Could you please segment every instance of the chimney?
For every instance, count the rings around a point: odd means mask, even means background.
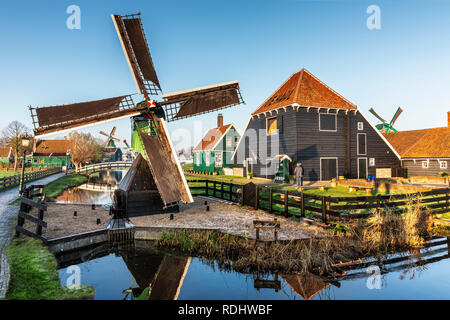
[[[219,128],[223,126],[223,116],[222,114],[218,114],[217,121],[217,128]]]
[[[450,127],[450,112],[449,110],[447,114],[448,118],[447,116],[448,120],[448,127]]]

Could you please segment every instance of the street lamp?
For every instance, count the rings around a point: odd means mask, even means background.
[[[28,138],[23,138],[22,141],[22,146],[24,147],[23,154],[22,169],[22,173],[20,183],[19,192],[19,196],[21,196],[23,192],[24,181],[25,165],[26,149],[29,145],[30,141]]]
[[[65,174],[67,177],[68,167],[69,169],[69,164],[70,150],[67,150],[66,155],[67,156],[66,159],[66,164],[65,168],[66,166]]]

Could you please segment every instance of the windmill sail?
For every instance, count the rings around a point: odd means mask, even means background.
[[[139,93],[147,95],[152,94],[157,94],[157,90],[161,91],[160,84],[153,63],[148,46],[139,14],[135,15],[127,16],[111,15],[126,58],[136,84]],[[148,81],[152,82],[155,86],[151,86]]]
[[[30,108],[34,126],[34,133],[37,138],[46,135],[71,129],[96,124],[102,122],[112,121],[120,118],[133,116],[139,114],[139,108],[135,107],[133,101],[129,95],[99,100],[70,104],[38,108]]]
[[[164,143],[168,141],[163,128],[158,131],[159,136],[147,135],[138,129],[140,139],[141,139],[144,147],[145,157],[148,162],[151,171],[156,183],[159,192],[165,206],[173,204],[177,204],[180,202],[189,203],[193,202],[192,196],[188,187],[183,173],[179,164],[174,156],[171,144]]]
[[[159,104],[165,106],[167,119],[169,121],[177,120],[201,114],[218,110],[236,105],[244,102],[243,101],[240,93],[238,81],[224,83],[205,87],[182,91],[168,94],[161,96],[166,100]]]

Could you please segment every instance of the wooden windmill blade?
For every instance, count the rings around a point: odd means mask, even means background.
[[[109,135],[103,131],[100,131],[99,133],[107,137],[109,137]]]
[[[147,161],[152,175],[154,179],[161,197],[165,206],[177,205],[179,202],[188,203],[192,203],[193,199],[182,169],[179,163],[171,143],[166,133],[167,132],[164,124],[164,120],[160,119],[156,129],[159,135],[150,135],[144,134],[138,127],[138,132],[144,148],[144,157]]]
[[[115,125],[111,131],[110,136],[112,137],[115,133],[117,128]]]
[[[397,120],[399,116],[400,116],[403,111],[400,107],[399,107],[393,117],[390,123],[391,126],[393,126]]]
[[[116,15],[111,15],[120,41],[126,58],[139,93],[145,95],[148,100],[148,95],[154,95],[161,91],[159,80],[152,60],[140,17],[140,13],[137,14],[124,16]],[[152,86],[149,82],[150,82],[154,85]]]
[[[172,121],[181,119],[230,107],[244,102],[241,95],[238,81],[229,82],[183,91],[163,95],[164,101],[158,104],[165,106],[167,119],[168,121]]]
[[[125,95],[106,99],[63,105],[38,108],[34,108],[30,107],[30,110],[34,126],[34,133],[36,137],[41,137],[58,132],[65,131],[76,128],[88,126],[96,124],[115,120],[140,114],[141,107],[136,107],[130,95]]]

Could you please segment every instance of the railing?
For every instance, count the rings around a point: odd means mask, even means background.
[[[59,168],[54,168],[50,169],[37,171],[26,173],[24,175],[24,183],[26,183],[32,181],[51,175],[58,173],[62,171],[62,167],[57,167]],[[17,174],[12,176],[6,177],[0,179],[0,190],[6,189],[20,184],[21,176],[21,174]]]
[[[45,197],[44,190],[44,185],[32,185],[25,189],[22,195],[21,200],[20,207],[18,215],[18,220],[16,228],[16,235],[24,234],[24,235],[39,239],[45,242],[48,240],[42,236],[42,229],[47,227],[47,224],[44,220],[44,213],[46,212],[47,208],[43,201]],[[32,231],[24,227],[24,226],[26,220],[32,223],[36,224],[36,231]],[[33,208],[37,208],[37,216],[32,214],[31,212]],[[32,200],[38,198],[36,202]],[[36,189],[38,192],[36,193]]]
[[[118,188],[118,184],[98,183],[90,182],[79,186],[78,188],[81,189],[95,191],[113,192]]]
[[[404,213],[411,205],[420,206],[421,210],[436,214],[450,212],[450,188],[433,190],[419,193],[348,197],[333,197],[309,194],[304,192],[298,192],[282,190],[259,186],[252,183],[245,185],[234,184],[216,180],[188,180],[190,189],[194,195],[204,195],[239,203],[289,218],[294,217],[298,218],[307,217],[322,221],[326,224],[329,219],[336,218],[353,219],[366,218],[378,212]]]
[[[132,166],[132,162],[121,161],[119,162],[109,162],[87,165],[74,171],[77,173],[80,174],[96,171],[99,171],[107,169],[124,169],[129,168]]]

